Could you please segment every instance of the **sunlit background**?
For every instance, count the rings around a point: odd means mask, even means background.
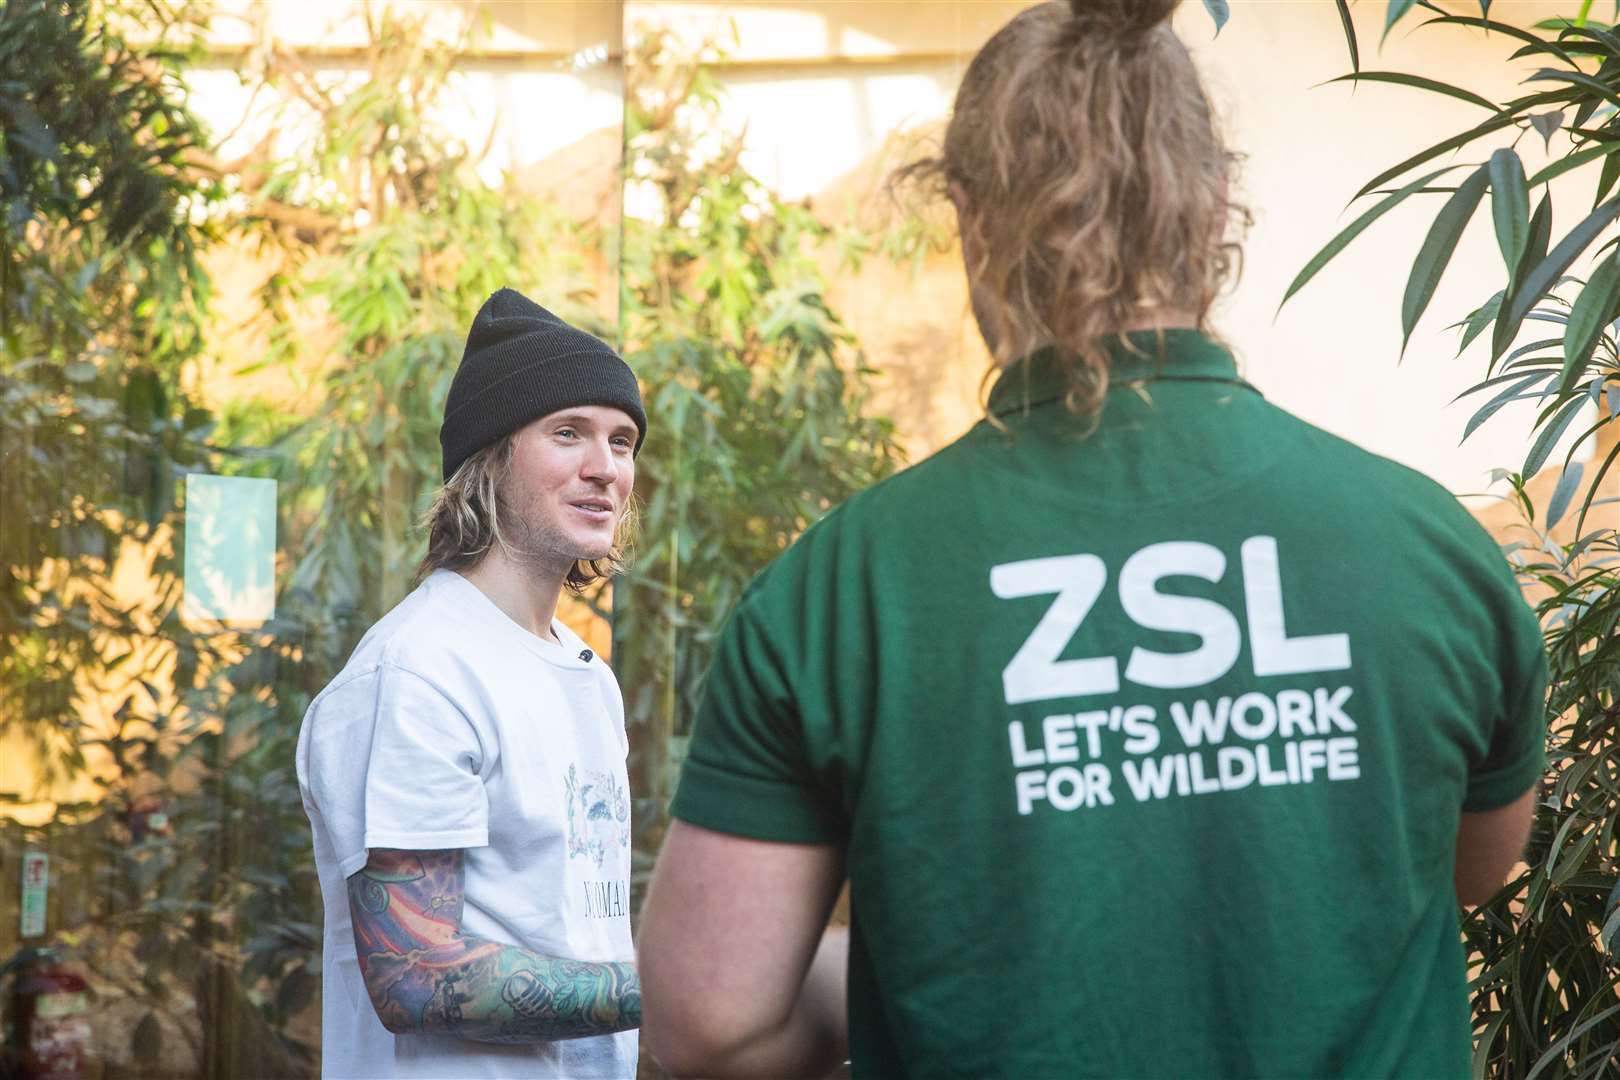
[[[632,574],[562,613],[619,672],[631,727],[638,888],[657,848],[711,638],[744,582],[812,519],[849,494],[948,443],[978,419],[988,359],[968,310],[950,207],[886,182],[894,168],[934,150],[965,62],[1022,4],[974,0],[897,3],[415,2],[97,0],[77,24],[62,6],[0,0],[3,63],[53,66],[59,81],[7,130],[8,151],[45,155],[57,139],[73,153],[6,194],[9,250],[0,293],[0,964],[44,945],[85,982],[85,1076],[315,1076],[319,1067],[319,897],[291,753],[302,711],[371,623],[405,594],[425,540],[415,526],[437,479],[439,411],[472,314],[491,290],[509,284],[618,345],[642,379],[651,425],[639,479],[644,525]],[[1319,85],[1350,69],[1332,4],[1236,2],[1222,32],[1196,0],[1177,13],[1243,163],[1235,190],[1253,214],[1242,281],[1216,315],[1246,374],[1274,403],[1439,479],[1506,538],[1518,518],[1490,472],[1524,460],[1534,406],[1519,402],[1460,443],[1473,403],[1449,404],[1483,371],[1482,341],[1458,358],[1454,322],[1500,286],[1489,215],[1468,232],[1424,322],[1401,358],[1400,295],[1432,209],[1399,208],[1278,312],[1288,281],[1355,212],[1344,208],[1370,175],[1470,122],[1472,105],[1388,85]],[[1358,4],[1364,64],[1458,81],[1492,98],[1512,97],[1521,75],[1486,34],[1415,35],[1402,23],[1376,54],[1383,10]],[[1530,166],[1569,150],[1563,134],[1519,145]],[[1561,5],[1496,3],[1494,17],[1525,24]],[[1530,489],[1544,501],[1564,455]]]

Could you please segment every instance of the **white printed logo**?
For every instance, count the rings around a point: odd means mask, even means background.
[[[1239,656],[1241,628],[1231,611],[1213,600],[1160,593],[1156,586],[1165,577],[1190,576],[1217,583],[1224,575],[1227,559],[1216,547],[1198,542],[1162,542],[1143,548],[1126,560],[1117,585],[1121,606],[1137,625],[1154,630],[1191,633],[1203,640],[1193,652],[1169,654],[1133,647],[1124,673],[1127,681],[1164,690],[1208,685],[1226,674]],[[1055,593],[1057,597],[1002,673],[1007,704],[1117,692],[1121,683],[1116,657],[1058,660],[1100,596],[1107,580],[1107,568],[1098,556],[1086,554],[1020,561],[996,566],[990,572],[991,590],[1003,600]],[[1293,674],[1350,669],[1349,637],[1343,633],[1288,638],[1285,627],[1276,539],[1259,535],[1243,542],[1241,554],[1251,657],[1255,675]]]
[[[1343,710],[1352,687],[1284,689],[1170,703],[1167,727],[1155,706],[1137,703],[1046,716],[1032,732],[1020,718],[1008,722],[1008,740],[1018,813],[1028,816],[1042,799],[1060,811],[1114,805],[1113,771],[1102,761],[1104,736],[1118,736],[1126,789],[1135,802],[1275,785],[1358,779],[1361,771],[1355,721]],[[1230,673],[1240,654],[1245,630],[1233,612],[1214,600],[1159,591],[1165,577],[1193,577],[1213,583],[1223,579],[1228,561],[1218,547],[1195,541],[1168,541],[1145,546],[1123,562],[1116,586],[1121,609],[1139,628],[1196,635],[1200,645],[1189,651],[1167,654],[1135,644],[1125,658],[1124,680],[1143,687],[1180,690],[1208,686]],[[1051,604],[1002,672],[1004,699],[1009,705],[1117,693],[1122,683],[1118,656],[1060,659],[1108,585],[1108,568],[1097,555],[1077,554],[996,565],[990,572],[990,589],[1003,600],[1055,594]],[[1346,632],[1288,637],[1276,538],[1256,535],[1240,545],[1245,613],[1252,671],[1255,676],[1298,675],[1351,669],[1351,646]],[[1179,741],[1184,749],[1155,755],[1167,735]]]

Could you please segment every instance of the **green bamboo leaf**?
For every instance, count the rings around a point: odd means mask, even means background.
[[[1364,196],[1413,168],[1460,147],[1482,136],[1509,126],[1517,120],[1512,113],[1505,112],[1465,132],[1442,141],[1410,157],[1376,176],[1364,185],[1355,195],[1353,201]],[[1441,174],[1436,173],[1431,175],[1430,179]]]
[[[1597,94],[1612,104],[1620,106],[1620,94],[1606,84],[1578,70],[1564,71],[1553,69],[1540,69],[1526,78],[1525,82],[1546,81],[1562,82],[1572,86],[1577,86]]]
[[[1620,180],[1620,153],[1606,158],[1601,172],[1596,193],[1594,199],[1594,207],[1601,203]]]
[[[1504,148],[1493,152],[1489,165],[1493,217],[1499,246],[1503,256],[1506,269],[1511,273],[1517,266],[1527,244],[1529,231],[1529,212],[1528,189],[1521,160],[1514,151]]]
[[[1512,362],[1533,352],[1550,347],[1562,347],[1563,339],[1562,336],[1556,338],[1540,339],[1516,348],[1506,355],[1503,361],[1505,371],[1514,366]],[[1533,358],[1533,360],[1544,360],[1548,357]],[[1557,361],[1561,367],[1561,358]]]
[[[1348,4],[1348,0],[1335,0],[1337,9],[1353,69],[1359,71],[1359,53],[1356,32]]]
[[[1228,0],[1203,0],[1205,8],[1214,22],[1217,37],[1228,20],[1230,15]]]
[[[1505,306],[1505,317],[1498,318],[1498,330],[1506,325],[1505,335],[1496,339],[1505,347],[1534,305],[1542,298],[1574,260],[1620,213],[1620,198],[1603,204],[1567,234],[1560,243],[1516,284]],[[1500,355],[1495,348],[1492,355]]]
[[[1523,382],[1530,373],[1519,371],[1504,374],[1485,379],[1462,391],[1453,398],[1447,404],[1455,404],[1464,398],[1495,386],[1501,386],[1506,383],[1516,381]],[[1546,377],[1552,373],[1544,371],[1536,374]]]
[[[1498,106],[1482,96],[1444,82],[1420,76],[1397,72],[1378,71],[1366,72],[1358,71],[1329,80],[1328,84],[1345,81],[1358,82],[1364,81],[1380,82],[1417,88],[1452,97],[1479,106],[1493,113],[1498,112]]]
[[[1616,896],[1612,891],[1608,902],[1609,913],[1600,933],[1600,937],[1605,949],[1612,956],[1617,954],[1617,933],[1620,933],[1620,904],[1616,904]],[[1620,883],[1616,883],[1616,890],[1620,892]]]
[[[1492,363],[1506,351],[1518,329],[1519,323],[1509,324],[1505,314],[1511,305],[1520,282],[1529,274],[1530,270],[1545,259],[1552,226],[1552,210],[1549,191],[1545,190],[1530,221],[1529,232],[1523,256],[1509,278],[1508,286],[1495,318],[1491,347],[1491,359]]]
[[[1576,524],[1575,532],[1579,535],[1584,527],[1586,516],[1592,507],[1613,500],[1601,500],[1593,498],[1601,489],[1604,479],[1620,454],[1620,443],[1617,443],[1611,450],[1598,470],[1589,487]],[[1611,416],[1620,416],[1620,413],[1611,413]],[[1620,890],[1620,882],[1615,887]]]
[[[1464,181],[1438,214],[1412,266],[1402,303],[1403,353],[1417,322],[1427,307],[1465,229],[1492,178],[1490,166],[1481,166]]]
[[[1505,295],[1503,291],[1498,291],[1481,306],[1453,327],[1466,327],[1462,336],[1458,350],[1459,355],[1496,318]]]
[[[1436,178],[1463,166],[1453,165],[1428,174],[1391,193],[1360,216],[1336,236],[1312,258],[1291,283],[1279,305],[1279,309],[1358,235],[1379,218]]]
[[[1577,395],[1563,405],[1542,428],[1533,445],[1520,472],[1527,480],[1542,467],[1558,440],[1579,412],[1586,404],[1584,395]]]
[[[1620,58],[1620,40],[1612,32],[1594,24],[1573,25],[1560,36],[1584,37],[1603,47],[1611,57]]]
[[[1537,51],[1557,56],[1574,66],[1574,62],[1567,53],[1559,44],[1539,37],[1521,28],[1504,23],[1483,18],[1443,15],[1428,20],[1420,25],[1424,27],[1440,24],[1469,26],[1508,36],[1525,42]]]
[[[1534,393],[1526,393],[1529,387],[1540,381],[1548,381],[1552,374],[1543,372],[1530,375],[1515,383],[1499,393],[1477,411],[1466,424],[1459,445],[1466,441],[1468,437],[1493,415],[1512,401],[1523,400],[1538,396]]]
[[[1566,466],[1550,499],[1546,515],[1545,528],[1551,530],[1563,517],[1579,484],[1584,468],[1582,462],[1571,462]]]
[[[1620,1011],[1620,1005],[1613,1005],[1572,1027],[1539,1057],[1524,1080],[1534,1080],[1552,1063],[1560,1061],[1576,1038],[1616,1013]]]
[[[1578,296],[1571,311],[1563,340],[1565,362],[1560,377],[1559,390],[1564,391],[1571,389],[1590,358],[1604,327],[1613,320],[1616,305],[1620,303],[1620,259],[1612,255],[1601,263]]]
[[[1607,56],[1607,51],[1603,46],[1589,42],[1572,42],[1564,41],[1559,48],[1570,57],[1596,57]],[[1544,48],[1539,48],[1529,45],[1525,45],[1516,50],[1508,59],[1517,60],[1549,51]]]
[[[1484,1080],[1488,1076],[1492,1050],[1501,1029],[1512,1014],[1505,1010],[1494,1015],[1477,1041],[1471,1064],[1471,1080]]]
[[[1534,187],[1539,184],[1545,183],[1563,174],[1588,163],[1600,157],[1613,156],[1620,151],[1620,142],[1607,142],[1602,145],[1571,153],[1538,171],[1526,181],[1527,187]]]

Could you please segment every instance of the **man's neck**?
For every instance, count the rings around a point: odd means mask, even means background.
[[[551,627],[567,569],[540,567],[511,560],[497,545],[476,566],[459,572],[520,627],[546,640],[556,640]]]
[[[1195,312],[1170,309],[1159,311],[1140,312],[1125,321],[1123,325],[1104,331],[1103,338],[1118,334],[1160,330],[1198,329],[1198,320]],[[1004,368],[1021,358],[1051,345],[1051,340],[1042,338],[1028,344],[1005,357],[994,361],[997,368]],[[987,346],[995,355],[995,343],[989,335],[984,335]]]

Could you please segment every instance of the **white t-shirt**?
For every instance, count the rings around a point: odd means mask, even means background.
[[[581,659],[585,644],[558,621],[552,624],[560,645],[520,628],[465,577],[439,570],[367,632],[342,672],[312,703],[302,723],[296,766],[304,806],[311,822],[325,913],[323,961],[323,1076],[379,1078],[507,1077],[627,1080],[636,1074],[637,1032],[509,1047],[434,1035],[393,1035],[382,1026],[366,994],[354,946],[345,880],[365,865],[369,847],[414,850],[466,849],[463,931],[483,939],[517,945],[547,956],[595,962],[634,961],[629,921],[630,811],[622,698],[612,673],[599,658]]]

